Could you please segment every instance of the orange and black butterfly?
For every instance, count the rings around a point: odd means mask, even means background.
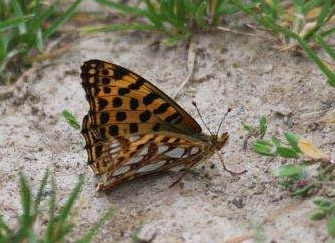
[[[175,102],[164,93],[148,81],[133,72],[114,64],[98,60],[90,60],[83,63],[81,76],[82,82],[90,108],[88,113],[83,120],[82,133],[86,141],[86,148],[88,155],[88,163],[96,175],[105,175],[105,180],[97,185],[97,190],[106,190],[111,189],[128,180],[173,169],[188,169],[201,162],[206,160],[223,147],[228,138],[228,133],[223,133],[220,138],[216,135],[207,135],[203,134],[200,126],[194,119]]]

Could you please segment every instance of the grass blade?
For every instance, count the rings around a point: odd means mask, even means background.
[[[331,214],[328,220],[327,225],[328,233],[331,237],[335,237],[335,217],[334,213],[332,214]]]
[[[31,204],[31,192],[27,181],[22,172],[20,172],[20,187],[21,201],[23,208],[22,222],[22,226],[25,225],[29,225],[31,220],[30,214]]]
[[[24,16],[23,12],[22,7],[17,0],[12,0],[12,5],[11,5],[13,8],[15,15],[16,16],[23,18]],[[27,33],[27,28],[24,22],[23,22],[19,24],[19,31],[22,36],[24,34]]]
[[[147,14],[147,12],[139,8],[135,7],[131,7],[125,4],[118,3],[106,0],[94,0],[97,2],[102,5],[112,8],[113,8],[121,12],[125,13],[129,15],[144,16],[148,15]]]
[[[56,185],[53,177],[51,177],[51,183],[52,193],[48,203],[49,209],[49,219],[45,236],[45,241],[48,242],[53,242],[53,233],[55,221],[55,217],[56,193]]]
[[[84,183],[84,176],[80,176],[77,184],[73,190],[70,196],[62,209],[58,218],[58,221],[63,222],[66,220],[69,215],[70,211],[73,206],[75,200],[78,196]]]
[[[90,230],[81,240],[77,241],[77,243],[87,243],[91,242],[93,237],[97,234],[99,230],[113,215],[115,211],[114,207],[113,209],[112,207],[108,212],[101,217],[98,221]]]
[[[28,16],[18,17],[14,17],[10,19],[5,20],[0,22],[0,32],[13,27],[17,26],[34,17],[34,15],[26,15]]]
[[[323,48],[331,58],[335,61],[335,50],[332,49],[324,40],[320,35],[316,34],[316,39],[319,45],[323,47]]]
[[[60,28],[60,26],[64,23],[72,16],[75,11],[77,7],[83,0],[77,0],[57,19],[51,24],[50,28],[45,31],[43,35],[44,40],[46,38],[47,38],[53,34],[56,30]]]
[[[49,171],[48,169],[46,170],[41,182],[38,192],[36,197],[34,206],[35,208],[35,213],[39,212],[38,211],[38,208],[40,204],[43,192],[46,186],[49,175]]]
[[[3,220],[2,216],[0,216],[0,239],[5,236],[9,236],[12,235],[12,231],[6,224]]]
[[[155,26],[146,24],[134,23],[132,24],[120,24],[108,25],[97,27],[96,26],[92,27],[85,27],[81,29],[83,31],[87,33],[95,33],[111,31],[120,31],[133,30],[150,31],[154,31],[158,29]]]

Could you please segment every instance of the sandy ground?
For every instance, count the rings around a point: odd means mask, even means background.
[[[224,171],[217,157],[194,169],[194,173],[187,175],[180,184],[170,189],[167,186],[179,177],[178,173],[148,178],[127,183],[108,194],[95,192],[94,185],[97,181],[86,164],[87,156],[83,148],[84,140],[79,133],[68,126],[60,114],[63,109],[69,109],[80,121],[89,109],[80,82],[79,72],[81,64],[86,60],[94,58],[114,62],[135,71],[150,80],[168,94],[172,95],[187,75],[187,47],[183,45],[170,48],[152,46],[155,36],[135,33],[128,34],[110,33],[77,38],[68,52],[38,65],[36,73],[27,80],[12,98],[1,100],[0,107],[0,210],[6,221],[15,222],[20,203],[18,188],[18,173],[21,168],[31,181],[32,187],[37,188],[46,168],[50,168],[58,186],[58,200],[63,204],[81,173],[87,176],[81,196],[74,239],[78,233],[85,232],[112,204],[116,210],[114,217],[103,228],[100,234],[95,238],[95,242],[130,242],[135,229],[143,224],[138,237],[148,240],[155,234],[153,242],[223,242],[234,239],[238,242],[253,242],[253,235],[263,230],[267,242],[325,242],[329,240],[324,223],[311,222],[308,217],[315,208],[310,200],[295,199],[282,189],[272,174],[273,169],[286,161],[279,159],[269,160],[252,152],[250,143],[244,151],[243,146],[246,135],[241,122],[257,126],[260,115],[268,116],[270,133],[277,134],[289,129],[306,136],[325,151],[330,151],[335,143],[335,127],[321,125],[318,120],[324,113],[335,108],[335,90],[329,86],[317,67],[304,58],[287,53],[277,52],[270,48],[276,42],[259,37],[251,37],[222,32],[214,35],[197,36],[195,75],[176,101],[200,122],[190,101],[196,101],[208,126],[215,131],[228,106],[234,109],[225,121],[224,128],[230,135],[230,142],[221,152],[228,167],[236,171],[247,169],[247,173],[237,178]]]

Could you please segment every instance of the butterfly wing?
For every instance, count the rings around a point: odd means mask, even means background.
[[[111,189],[126,181],[146,176],[150,174],[154,174],[172,169],[176,170],[180,170],[184,168],[190,168],[204,158],[205,144],[199,140],[173,133],[167,132],[162,132],[160,133],[143,135],[143,136],[120,137],[116,138],[112,144],[107,144],[103,145],[103,153],[99,160],[107,165],[106,170],[107,171],[104,182],[99,182],[97,189],[100,190],[104,190]]]
[[[95,126],[103,125],[109,128],[109,124],[118,124],[118,133],[113,129],[115,134],[121,135],[136,130],[128,125],[134,123],[141,123],[145,124],[138,129],[142,131],[149,130],[157,131],[169,128],[184,134],[188,134],[201,133],[201,128],[195,120],[175,102],[160,90],[148,81],[133,72],[114,64],[97,60],[91,60],[84,63],[82,67],[82,84],[85,90],[90,106],[90,111],[89,113],[92,118],[92,125]],[[155,126],[158,123],[164,127]],[[107,138],[109,134],[105,134]]]
[[[89,101],[90,111],[83,121],[83,128],[82,133],[86,141],[86,148],[88,155],[88,163],[96,174],[102,174],[109,170],[112,163],[111,159],[99,158],[104,154],[105,144],[110,145],[115,143],[119,143],[118,138],[125,137],[139,136],[151,133],[156,133],[170,131],[180,134],[194,135],[201,133],[201,128],[196,121],[177,104],[165,94],[151,83],[140,76],[124,68],[114,64],[97,60],[91,60],[83,63],[81,76],[87,99]],[[125,157],[115,152],[113,158]]]

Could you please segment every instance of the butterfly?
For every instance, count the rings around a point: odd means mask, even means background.
[[[188,169],[210,158],[215,152],[220,151],[228,139],[228,133],[224,133],[220,136],[203,134],[200,125],[185,111],[162,91],[139,75],[113,63],[97,60],[89,60],[82,65],[81,70],[82,85],[85,91],[90,108],[88,114],[83,118],[82,133],[86,142],[85,148],[88,155],[88,164],[96,175],[104,175],[105,179],[96,186],[98,191],[110,190],[127,181],[137,178],[170,170],[177,170]]]

